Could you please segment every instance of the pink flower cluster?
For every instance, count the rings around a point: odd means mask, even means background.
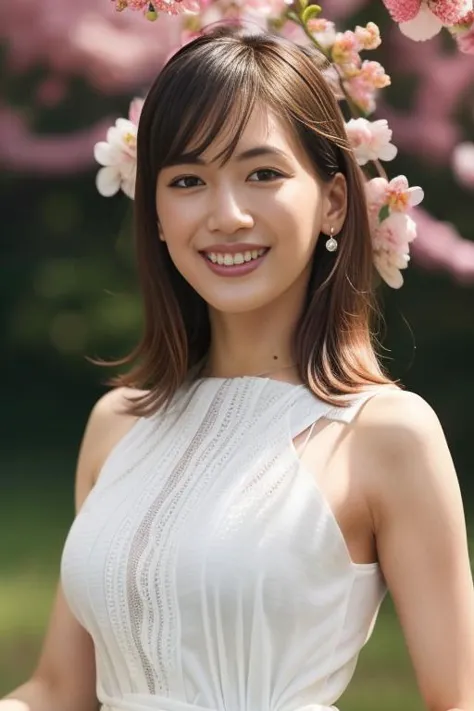
[[[451,33],[455,37],[459,50],[466,54],[474,54],[474,11],[471,11],[466,15],[455,25],[449,28]]]
[[[445,26],[451,30],[461,23],[465,23],[469,15],[473,10],[473,0],[383,0],[393,19],[400,24],[400,28],[403,33],[412,39],[422,41],[430,38],[437,34]]]
[[[343,88],[352,102],[366,115],[372,113],[375,109],[375,99],[377,90],[390,85],[390,78],[380,63],[375,61],[361,60],[360,51],[376,49],[381,43],[379,28],[375,23],[369,22],[366,27],[357,26],[354,31],[337,32],[333,23],[321,18],[317,18],[308,21],[308,28],[317,43],[336,67],[343,84]]]
[[[177,15],[186,12],[199,12],[201,6],[199,0],[112,0],[118,12],[127,9],[134,11],[142,11],[149,20],[156,20],[159,13],[164,13],[170,15]]]
[[[369,121],[366,117],[374,111],[377,91],[389,85],[391,80],[380,63],[361,59],[360,52],[375,49],[381,44],[379,27],[371,21],[365,27],[357,26],[354,31],[337,32],[335,24],[319,16],[319,10],[312,10],[313,17],[306,20],[303,5],[298,16],[287,14],[289,0],[153,0],[153,9],[159,10],[158,2],[165,3],[167,7],[178,4],[186,11],[182,24],[182,42],[189,41],[205,25],[236,13],[256,16],[267,22],[278,18],[285,33],[292,27],[300,32],[303,28],[329,60],[331,75],[327,77],[338,99],[347,101],[354,118],[346,124],[347,136],[359,165],[363,166],[369,162],[390,161],[397,155],[397,148],[391,143],[392,133],[386,120]],[[409,188],[407,180],[403,175],[389,182],[384,178],[371,179],[367,184],[367,196],[375,265],[381,276],[391,286],[398,289],[403,282],[400,270],[406,268],[409,258],[409,244],[416,236],[416,224],[407,214],[409,207],[419,204],[424,196],[421,188]],[[98,143],[95,148],[95,158],[102,166],[97,177],[97,188],[102,195],[111,196],[121,189],[129,196],[133,197],[136,167],[136,133],[141,105],[136,99],[131,107],[129,119],[118,119],[107,135],[107,141]],[[150,5],[144,0],[114,0],[120,7],[150,12]],[[199,12],[193,14],[192,2],[201,4]]]
[[[411,208],[417,205],[422,201],[424,196],[423,191],[420,187],[409,187],[407,178],[402,175],[389,181],[381,177],[370,180],[366,183],[366,191],[371,232],[374,254],[374,264],[380,275],[388,285],[394,288],[400,288],[403,284],[403,277],[400,271],[407,267],[409,262],[409,246],[416,236],[416,223],[408,213]]]

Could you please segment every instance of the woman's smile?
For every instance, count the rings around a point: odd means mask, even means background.
[[[231,276],[233,277],[244,276],[258,268],[264,260],[270,248],[248,243],[242,243],[231,245],[219,244],[213,245],[200,252],[210,270],[214,273],[220,276]]]

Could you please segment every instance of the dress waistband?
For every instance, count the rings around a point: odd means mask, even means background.
[[[176,699],[148,694],[127,694],[119,698],[107,698],[101,699],[102,704],[100,711],[220,711],[217,709],[211,709],[208,707],[187,703]],[[288,709],[284,711],[338,711],[337,707],[318,704],[311,704]],[[259,709],[257,711],[263,711]]]

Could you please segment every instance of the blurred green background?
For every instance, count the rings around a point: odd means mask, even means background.
[[[104,380],[110,373],[91,365],[85,356],[117,357],[123,355],[134,342],[140,327],[140,306],[137,293],[130,235],[131,203],[123,196],[105,200],[97,194],[94,183],[95,169],[91,160],[85,169],[64,171],[10,168],[1,174],[1,250],[0,313],[2,338],[2,416],[0,434],[0,696],[28,678],[36,660],[52,599],[63,541],[73,515],[73,484],[76,455],[86,419],[95,400],[104,392]],[[474,532],[474,496],[472,443],[474,424],[474,279],[461,282],[447,270],[427,270],[415,259],[402,290],[395,292],[383,288],[380,295],[385,317],[383,340],[386,366],[409,389],[421,394],[435,408],[444,427],[459,474],[472,536]],[[66,90],[58,101],[39,102],[38,89],[50,76],[51,68],[41,56],[25,67],[12,67],[8,51],[15,38],[3,38],[0,58],[2,102],[20,112],[37,137],[60,138],[84,128],[106,116],[126,115],[131,96],[143,94],[146,83],[139,75],[133,88],[105,93],[79,71],[69,70],[63,78]],[[414,711],[422,707],[391,602],[387,598],[370,644],[364,649],[354,681],[340,704],[342,711]],[[457,184],[448,165],[402,151],[390,168],[390,174],[407,173],[412,184],[422,185],[426,191],[425,207],[437,218],[452,220],[466,239],[474,240],[472,195]],[[404,71],[386,94],[391,106],[410,110],[417,75]],[[379,3],[370,2],[342,20],[347,27],[373,18],[388,30],[390,23]],[[460,102],[454,120],[472,135],[472,106]],[[398,58],[388,55],[383,63],[389,66]]]

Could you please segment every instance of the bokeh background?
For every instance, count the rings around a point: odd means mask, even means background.
[[[126,116],[130,99],[143,94],[180,35],[172,18],[149,24],[133,13],[116,14],[109,0],[20,0],[0,5],[0,212],[1,256],[0,309],[2,348],[0,479],[0,696],[27,678],[37,658],[52,599],[63,541],[73,515],[73,484],[76,455],[86,419],[110,372],[91,365],[86,356],[116,357],[124,354],[135,340],[141,324],[130,229],[132,203],[123,196],[105,200],[96,193],[92,148],[117,116]],[[458,143],[474,139],[474,56],[459,53],[447,33],[423,45],[403,38],[379,0],[326,0],[323,13],[344,29],[373,20],[380,25],[385,44],[371,57],[380,60],[394,80],[380,99],[377,117],[388,117],[400,154],[389,167],[390,175],[407,174],[411,184],[423,186],[427,196],[417,217],[420,230],[403,290],[380,290],[385,319],[383,340],[386,367],[406,385],[427,399],[440,415],[459,474],[471,536],[474,531],[473,435],[474,431],[474,217],[472,188],[451,169],[453,152]],[[339,706],[345,711],[414,711],[422,708],[396,617],[387,598],[371,643],[365,648],[352,685]]]

